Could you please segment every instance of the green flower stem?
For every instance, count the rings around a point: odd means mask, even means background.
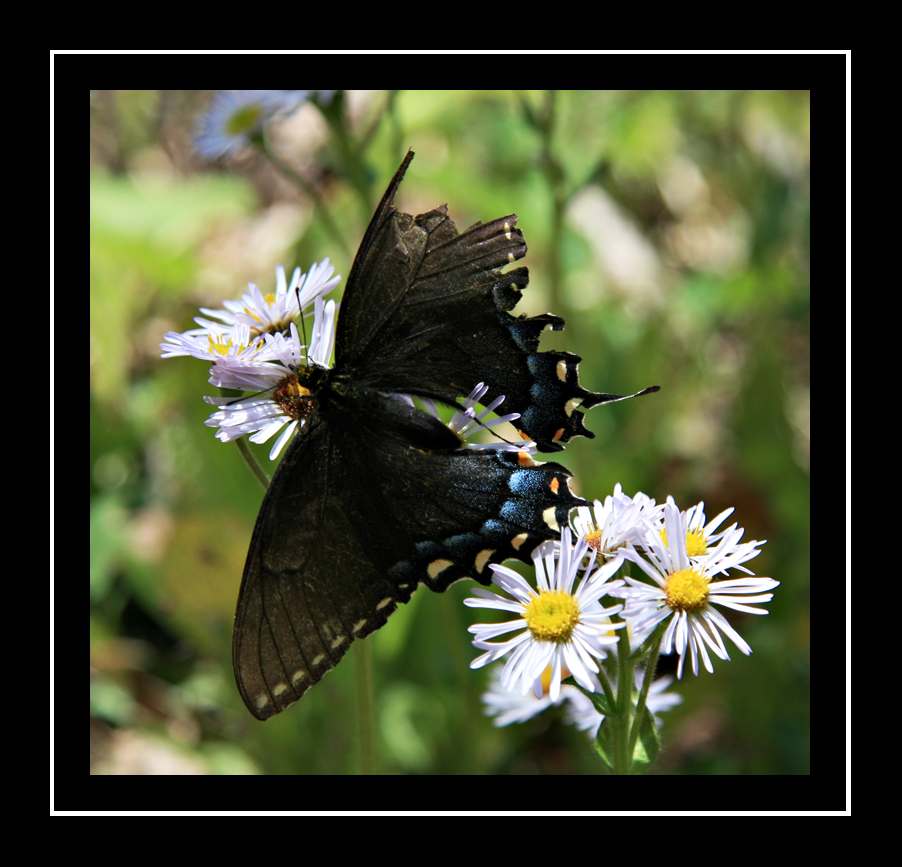
[[[662,641],[663,633],[667,624],[663,623],[658,626],[653,634],[654,641],[651,652],[646,665],[643,682],[638,699],[635,716],[630,734],[629,745],[629,755],[633,756],[639,735],[641,722],[643,717],[650,686],[654,679],[656,667]]]
[[[303,191],[313,202],[323,226],[339,247],[345,257],[350,259],[350,251],[344,236],[332,218],[328,207],[319,192],[291,167],[274,154],[264,140],[261,145],[261,149],[269,161],[284,175]]]
[[[622,628],[618,634],[618,675],[616,704],[617,713],[614,719],[604,721],[613,723],[612,739],[613,745],[611,758],[613,762],[612,775],[630,775],[632,762],[629,748],[632,711],[631,689],[634,663],[631,657],[629,628]],[[620,618],[615,615],[614,621],[619,622]]]
[[[358,742],[358,762],[360,775],[377,775],[375,736],[375,720],[373,682],[373,660],[372,643],[368,640],[364,639],[356,641],[353,652],[355,676],[356,715]]]
[[[265,490],[269,488],[270,479],[251,450],[245,437],[242,437],[235,441],[239,451],[249,469]]]

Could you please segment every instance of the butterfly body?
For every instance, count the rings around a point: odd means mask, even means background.
[[[338,315],[334,368],[300,368],[293,383],[304,422],[272,479],[256,523],[240,591],[233,643],[233,661],[238,687],[252,715],[265,720],[290,705],[339,661],[353,640],[373,633],[420,583],[439,593],[463,577],[490,584],[490,564],[513,558],[528,562],[535,547],[559,536],[571,509],[585,502],[569,490],[570,473],[556,462],[540,463],[518,450],[465,448],[457,433],[403,396],[413,395],[455,405],[481,381],[491,388],[484,402],[505,394],[504,411],[522,413],[514,424],[544,451],[555,451],[575,435],[589,435],[576,408],[620,398],[588,392],[577,383],[578,356],[563,352],[538,352],[538,335],[546,328],[561,329],[564,321],[551,315],[518,319],[509,313],[529,279],[525,267],[502,273],[501,268],[526,254],[514,215],[458,233],[444,206],[416,217],[396,211],[393,198],[413,154],[409,153],[382,199],[357,253]]]

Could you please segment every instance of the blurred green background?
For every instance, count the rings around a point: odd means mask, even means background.
[[[657,383],[661,393],[592,410],[586,420],[596,439],[577,439],[555,459],[572,469],[582,496],[603,499],[619,481],[627,494],[672,495],[683,510],[704,499],[709,518],[731,505],[747,539],[769,540],[750,568],[781,581],[766,617],[726,615],[755,651],[747,658],[727,642],[733,659],[676,685],[685,703],[666,714],[658,775],[809,774],[809,361],[810,99],[807,91],[351,91],[308,104],[266,127],[266,142],[276,161],[250,147],[216,164],[195,157],[191,138],[212,92],[93,91],[91,101],[91,624],[92,774],[328,774],[356,772],[352,662],[350,656],[290,710],[263,724],[253,719],[241,703],[231,672],[231,624],[246,552],[263,492],[231,445],[220,444],[206,426],[207,364],[190,358],[159,359],[164,332],[188,330],[200,306],[218,308],[256,282],[264,293],[274,290],[276,264],[306,269],[328,255],[344,278],[375,204],[409,146],[417,152],[396,203],[415,215],[446,201],[459,228],[515,212],[529,248],[530,285],[516,313],[554,312],[568,321],[564,333],[545,333],[541,346],[578,352],[582,384],[591,390],[629,393]],[[472,672],[467,626],[482,615],[461,604],[473,585],[464,581],[442,596],[422,590],[370,640],[374,645],[380,771],[401,774],[591,774],[600,771],[585,734],[564,724],[558,708],[523,724],[497,729],[481,713],[485,671]],[[312,189],[335,227],[313,206]]]

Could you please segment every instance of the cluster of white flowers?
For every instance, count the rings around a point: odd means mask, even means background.
[[[333,277],[334,269],[327,258],[318,264],[313,264],[306,275],[297,267],[289,283],[282,265],[276,267],[276,291],[265,296],[253,282],[240,301],[226,301],[222,310],[201,309],[210,319],[196,316],[195,321],[200,327],[183,333],[167,332],[161,357],[190,356],[211,362],[209,384],[222,388],[258,394],[251,398],[203,397],[206,402],[219,408],[205,423],[218,429],[216,435],[222,442],[230,442],[247,434],[252,442],[263,443],[282,430],[270,453],[270,459],[276,459],[303,419],[287,409],[292,402],[275,398],[280,385],[299,368],[311,364],[324,368],[328,367],[334,342],[337,304],[333,301],[324,302],[323,297],[338,285],[342,277]],[[314,309],[309,346],[302,345],[294,319],[312,305]]]
[[[586,692],[600,692],[601,663],[620,640],[618,630],[628,627],[628,649],[634,651],[652,636],[661,641],[661,653],[679,655],[677,676],[681,678],[687,654],[697,676],[699,656],[708,672],[714,672],[708,650],[721,659],[730,660],[722,636],[726,634],[744,655],[752,650],[714,605],[752,614],[769,613],[752,604],[770,602],[777,580],[752,575],[742,564],[757,556],[763,541],[740,542],[744,531],[735,524],[718,532],[732,508],[706,523],[703,502],[682,513],[671,498],[661,506],[645,495],[625,496],[618,484],[613,496],[578,510],[572,524],[579,535],[574,545],[569,529],[563,530],[561,543],[548,543],[535,553],[536,587],[508,567],[493,565],[494,582],[503,593],[478,587],[465,605],[509,611],[517,618],[507,622],[470,626],[476,648],[486,651],[470,664],[474,669],[505,658],[504,665],[493,677],[484,701],[497,726],[523,721],[551,705],[570,700],[570,720],[594,733],[602,717],[582,691],[560,684],[569,674]],[[652,713],[668,709],[682,699],[664,692],[672,679],[662,678],[651,686],[646,704]],[[611,580],[627,561],[637,564],[651,582],[624,575],[622,579]],[[747,576],[730,578],[729,569],[741,569]],[[499,643],[489,640],[510,633],[516,634]],[[574,590],[578,572],[583,576]]]

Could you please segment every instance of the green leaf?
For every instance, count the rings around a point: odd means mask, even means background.
[[[633,754],[633,763],[630,771],[631,775],[638,775],[646,773],[656,760],[660,747],[658,731],[651,713],[646,706],[643,714],[639,734]]]

